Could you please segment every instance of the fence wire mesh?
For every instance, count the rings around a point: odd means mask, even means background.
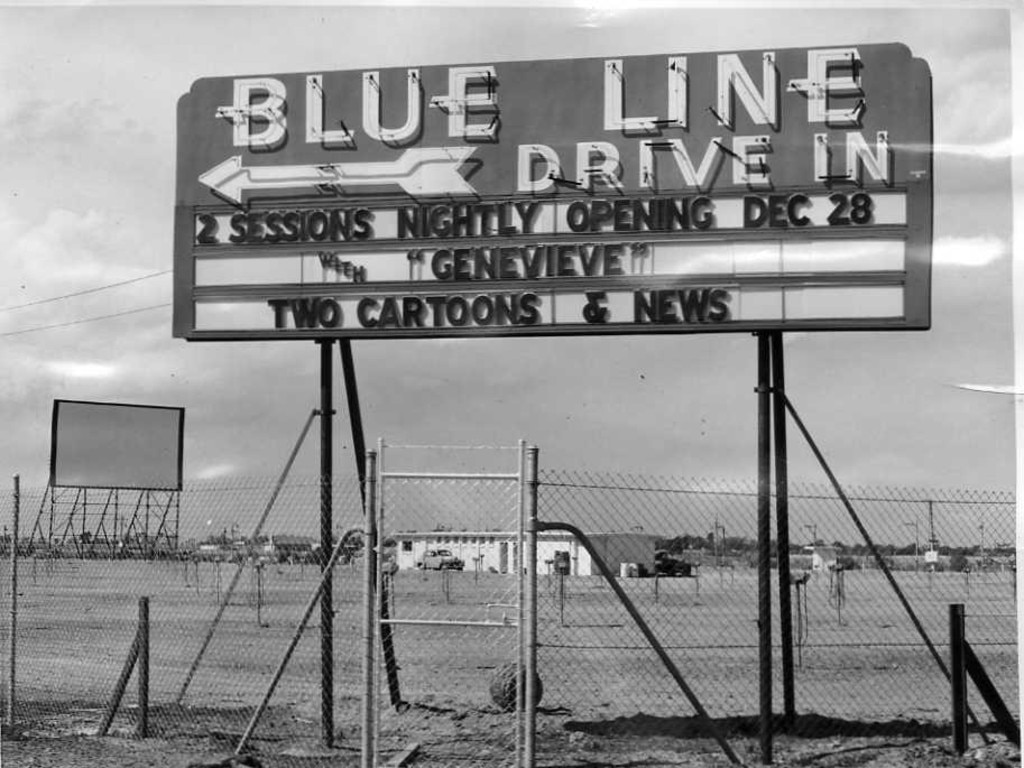
[[[572,522],[595,540],[618,540],[620,551],[606,547],[606,560],[712,718],[724,719],[758,715],[757,484],[541,470],[540,502],[542,520]],[[949,684],[837,495],[830,489],[791,482],[789,494],[791,594],[793,610],[795,708],[804,725],[828,730],[839,721],[864,724],[903,719],[938,725],[949,721]],[[968,638],[1010,709],[1019,719],[1017,661],[1013,494],[1001,492],[847,488],[853,508],[941,657],[948,664],[948,604],[965,603]],[[568,707],[582,720],[623,725],[634,718],[690,717],[694,711],[577,542],[568,536],[550,544],[568,553],[560,576],[553,558],[542,580],[539,665],[548,706]],[[771,550],[774,712],[783,712],[777,542],[774,521]],[[984,725],[992,719],[980,697],[973,692],[970,703]]]
[[[151,504],[150,534],[125,542],[104,500],[77,505],[67,497],[51,503],[41,488],[21,490],[15,716],[24,734],[95,733],[135,634],[138,598],[151,598],[150,733],[226,750],[236,744],[269,686],[318,582],[320,481],[295,477],[283,485],[258,537],[252,529],[274,494],[275,478],[188,483],[175,504],[177,537],[170,548],[156,536],[164,506]],[[519,652],[519,486],[516,480],[434,476],[383,479],[381,539],[393,655],[380,654],[377,707],[381,764],[416,742],[421,765],[511,764],[522,737],[514,712],[504,712],[491,688],[508,697]],[[538,504],[541,521],[573,523],[589,535],[708,713],[719,722],[757,717],[756,484],[541,469]],[[894,720],[916,720],[938,737],[949,730],[949,686],[833,489],[792,482],[789,497],[796,712],[809,737]],[[538,660],[543,692],[538,717],[538,764],[556,764],[574,736],[611,737],[685,734],[693,709],[574,537],[547,530],[538,536]],[[928,635],[946,660],[948,604],[966,605],[968,639],[1018,722],[1014,526],[1015,499],[1009,492],[847,488],[851,503]],[[335,745],[356,758],[361,728],[364,577],[362,535],[356,534],[333,574]],[[314,610],[251,741],[256,752],[279,754],[321,740],[319,612]],[[339,477],[333,487],[335,537],[364,526],[358,481]],[[9,529],[2,542],[3,707],[7,713],[11,594]],[[772,542],[774,711],[782,712],[777,570],[779,552]],[[113,734],[132,731],[138,702],[133,682],[114,720]],[[183,696],[182,686],[222,603],[225,610]],[[969,703],[986,727],[992,715],[972,687]],[[0,518],[11,525],[12,500],[1,495]],[[137,499],[120,497],[121,512],[133,516]],[[410,468],[430,474],[439,467],[411,461]],[[462,568],[439,568],[445,557],[460,559]]]
[[[268,687],[320,578],[319,549],[320,480],[296,477],[282,485],[259,533],[253,529],[277,490],[276,478],[245,478],[224,482],[193,482],[181,490],[179,519],[163,521],[178,530],[178,540],[155,536],[159,521],[152,521],[149,551],[139,547],[136,538],[114,534],[112,509],[107,508],[108,532],[95,535],[103,504],[83,509],[57,503],[52,513],[46,490],[22,491],[20,504],[15,717],[23,734],[95,733],[136,634],[139,597],[150,597],[150,734],[168,737],[191,734],[222,739],[222,748],[236,742]],[[342,556],[333,576],[335,689],[338,731],[358,740],[361,681],[359,676],[362,590],[358,536],[351,550]],[[314,612],[281,678],[255,739],[318,738],[320,727],[320,671],[319,612]],[[363,525],[358,483],[353,477],[333,483],[335,537]],[[111,733],[131,733],[137,714],[136,671],[113,722]],[[10,570],[4,567],[3,608],[5,620],[10,610]],[[122,492],[120,513],[131,515],[137,500]],[[7,496],[0,507],[2,519],[11,520],[11,499]],[[4,660],[10,653],[9,622],[4,621]],[[7,712],[8,668],[5,662],[3,694]],[[10,553],[10,537],[5,538],[5,567]],[[51,515],[57,534],[48,539]]]

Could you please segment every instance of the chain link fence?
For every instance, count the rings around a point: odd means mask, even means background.
[[[623,545],[605,559],[713,719],[756,719],[758,708],[757,484],[541,470],[540,505],[542,520],[573,523],[595,540],[616,539]],[[825,736],[836,729],[856,733],[858,725],[903,720],[944,727],[949,720],[949,684],[844,507],[831,489],[791,482],[789,494],[791,585],[795,673],[796,727]],[[1013,494],[1003,492],[857,488],[846,493],[934,646],[946,657],[949,603],[966,604],[968,638],[1011,711],[1019,718],[1017,661]],[[544,679],[547,706],[570,708],[581,729],[597,733],[642,732],[694,712],[605,581],[594,572],[574,540],[567,536],[554,545],[566,552],[561,569],[553,557],[541,585],[539,672]],[[772,535],[772,603],[774,712],[782,712],[781,646],[778,587],[778,549]],[[976,693],[970,703],[983,724],[992,718]]]
[[[295,477],[282,485],[258,535],[252,529],[278,489],[274,478],[189,483],[179,496],[176,548],[123,548],[83,547],[81,522],[57,503],[53,537],[45,547],[30,538],[40,517],[49,531],[50,509],[42,488],[21,491],[15,715],[24,734],[95,733],[134,637],[139,597],[150,597],[150,733],[167,738],[191,735],[225,751],[234,747],[267,692],[319,582],[319,480]],[[387,614],[374,641],[376,660],[375,736],[380,764],[416,745],[420,765],[514,764],[524,736],[516,716],[516,669],[521,657],[521,494],[517,473],[515,450],[486,460],[431,461],[389,449],[380,487],[380,592]],[[587,534],[709,715],[732,735],[750,735],[758,704],[756,484],[541,469],[538,507],[541,521],[570,523]],[[909,720],[936,737],[949,732],[949,685],[832,489],[792,482],[789,497],[797,728],[815,738]],[[578,541],[570,534],[547,530],[538,535],[538,668],[542,689],[537,725],[538,763],[551,765],[577,734],[594,739],[696,734],[691,705]],[[855,488],[846,493],[927,634],[945,657],[949,603],[966,605],[968,639],[1016,718],[1018,709],[1013,494],[1005,492]],[[336,747],[358,754],[363,702],[364,522],[357,479],[339,478],[333,488],[335,537],[355,529],[333,574]],[[312,613],[250,742],[258,753],[310,751],[321,738],[319,613]],[[9,528],[2,541],[3,708],[8,713],[11,593]],[[782,712],[777,572],[779,552],[772,547],[775,711]],[[129,686],[112,732],[131,732],[137,712],[135,687]],[[104,505],[89,503],[84,531],[94,531]],[[973,690],[970,704],[984,726],[993,718]],[[12,500],[2,494],[0,519],[11,525]]]
[[[40,538],[37,521],[47,533],[52,516],[46,490],[23,490],[20,499],[15,708],[20,733],[95,733],[135,637],[139,597],[150,598],[150,734],[168,737],[198,734],[221,740],[224,748],[238,739],[266,691],[320,579],[319,553],[320,479],[294,478],[279,486],[275,478],[243,478],[230,481],[190,483],[181,491],[178,518],[178,541],[164,539],[145,551],[128,538],[116,538],[111,525],[108,542],[82,541],[81,529],[94,532],[100,515],[113,516],[101,503],[85,510],[58,503],[53,515],[58,535],[75,516],[67,537]],[[361,536],[335,567],[333,583],[336,721],[340,733],[357,734],[361,699],[360,652],[362,611]],[[313,613],[280,680],[256,738],[317,737],[320,731],[320,668],[319,613]],[[363,525],[358,481],[342,478],[333,487],[335,538]],[[10,659],[10,534],[4,540],[3,609],[3,658]],[[138,713],[136,687],[129,685],[110,732],[131,733]],[[0,518],[10,522],[13,502],[7,494],[0,502]],[[137,500],[121,492],[122,512],[131,515]],[[4,711],[8,711],[9,669],[4,663]],[[264,511],[267,519],[259,531],[253,529]]]

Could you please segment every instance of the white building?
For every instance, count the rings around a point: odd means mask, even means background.
[[[831,546],[825,546],[809,545],[803,548],[811,553],[811,570],[815,572],[827,572],[834,569],[837,564],[837,552],[835,547]]]
[[[518,561],[518,537],[515,532],[497,531],[433,531],[429,532],[406,532],[395,534],[397,564],[399,569],[415,569],[427,549],[447,549],[465,562],[465,570],[500,573],[514,572]],[[653,570],[655,542],[659,537],[651,534],[631,532],[587,534],[598,554],[614,574],[618,576],[622,563],[638,564],[649,573]],[[568,575],[595,575],[599,572],[586,549],[569,533],[558,531],[545,531],[537,534],[537,572],[543,574],[556,572],[556,562],[564,563]]]

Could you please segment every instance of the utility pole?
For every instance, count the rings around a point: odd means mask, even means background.
[[[811,532],[812,537],[811,544],[812,546],[816,546],[817,538],[817,524],[806,524],[802,527]]]
[[[903,524],[907,527],[913,527],[915,532],[914,541],[915,571],[919,570],[919,530],[917,517],[916,516],[912,523],[908,521]]]
[[[930,498],[927,502],[928,506],[929,526],[929,539],[930,549],[933,551],[937,551],[937,539],[935,535],[933,507],[934,503]]]

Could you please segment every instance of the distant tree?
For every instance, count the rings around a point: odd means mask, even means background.
[[[688,534],[682,534],[671,538],[661,538],[656,540],[655,545],[655,549],[662,549],[672,554],[680,554],[685,551],[694,547],[694,543],[695,537]]]
[[[950,555],[949,566],[950,570],[956,572],[964,571],[968,565],[967,557],[964,551],[960,549],[957,549],[952,551]]]

